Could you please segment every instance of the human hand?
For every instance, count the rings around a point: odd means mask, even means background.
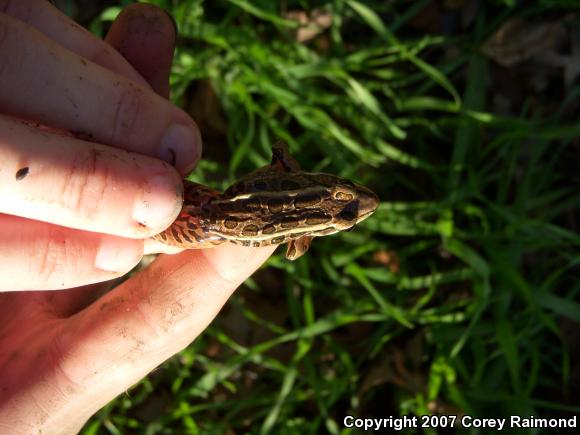
[[[169,18],[153,19],[146,30],[133,27],[129,19],[125,27],[113,26],[106,42],[99,40],[67,18],[45,0],[0,1],[0,51],[3,62],[0,68],[0,155],[3,163],[0,172],[0,242],[0,290],[61,289],[103,281],[123,275],[139,262],[143,253],[143,240],[167,227],[177,215],[181,206],[181,176],[174,168],[160,160],[174,161],[182,176],[193,168],[201,153],[201,139],[197,127],[188,115],[167,101],[169,72],[175,35]],[[140,70],[140,75],[113,47],[123,49]],[[34,128],[33,123],[49,126],[53,130]],[[74,135],[57,134],[54,127]],[[147,77],[153,88],[142,77]]]
[[[9,159],[0,171],[0,204],[13,199],[17,205],[1,205],[0,242],[0,277],[2,289],[57,288],[101,281],[121,274],[141,258],[143,241],[124,237],[143,237],[170,223],[177,211],[166,213],[154,212],[141,226],[135,219],[130,206],[139,199],[153,175],[179,181],[179,175],[170,167],[152,158],[125,151],[134,151],[171,160],[163,152],[162,130],[174,119],[196,131],[193,122],[180,111],[152,94],[151,89],[164,96],[168,94],[167,80],[174,40],[173,26],[164,13],[148,5],[133,5],[120,14],[106,40],[126,57],[138,73],[115,52],[58,13],[47,2],[28,0],[19,2],[0,2],[0,54],[13,53],[18,61],[17,74],[6,63],[0,70],[0,112],[87,134],[94,143],[37,131],[6,116],[0,116],[0,152]],[[188,251],[172,256],[160,256],[156,261],[98,299],[101,289],[97,284],[60,291],[25,291],[0,293],[0,433],[69,433],[77,431],[93,413],[176,352],[188,345],[213,319],[235,288],[271,254],[271,248],[255,249],[224,245],[212,249]],[[184,174],[197,159],[199,138],[174,144],[178,169]],[[119,254],[107,260],[124,270],[106,271],[95,267],[98,247],[105,237],[118,244]],[[157,196],[150,200],[168,210],[180,201],[174,190],[152,189]],[[78,71],[66,59],[90,66],[81,81],[89,80],[99,92],[70,82]],[[107,87],[107,76],[137,91],[123,97]],[[20,83],[34,99],[22,102],[5,97]],[[29,30],[37,38],[35,48],[19,49]],[[50,30],[50,40],[41,39],[30,27],[40,25]],[[47,82],[41,72],[36,91],[30,91],[40,67],[51,73]],[[29,175],[16,182],[15,171],[28,165]],[[58,63],[40,54],[43,49],[58,53]],[[41,180],[27,188],[18,185],[35,175]],[[18,39],[7,35],[15,30],[9,26],[17,26]],[[14,86],[2,88],[10,76]],[[62,46],[78,53],[73,58]],[[24,25],[7,15],[29,22]],[[26,62],[30,50],[35,55]]]

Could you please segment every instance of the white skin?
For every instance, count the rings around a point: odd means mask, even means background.
[[[75,433],[93,413],[195,339],[217,314],[232,292],[268,258],[273,248],[243,248],[230,245],[160,256],[152,264],[100,297],[109,284],[103,282],[124,275],[139,262],[144,252],[176,252],[146,239],[171,224],[181,206],[181,177],[195,167],[201,153],[201,136],[191,117],[168,101],[168,79],[175,37],[172,21],[160,10],[150,5],[131,5],[119,16],[103,42],[68,19],[45,0],[0,0],[0,217],[0,433]]]

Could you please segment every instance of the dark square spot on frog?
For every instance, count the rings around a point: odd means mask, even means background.
[[[277,198],[272,198],[268,200],[267,204],[268,210],[272,213],[276,213],[282,211],[284,203],[283,199]]]
[[[320,196],[316,194],[306,194],[304,195],[300,195],[295,198],[294,203],[294,204],[297,209],[311,207],[321,202],[321,200],[322,200]]]
[[[309,215],[308,216],[306,220],[306,224],[311,225],[323,224],[332,220],[331,216],[328,215],[324,213],[318,212],[320,213],[313,213]]]
[[[229,217],[224,220],[224,226],[229,229],[235,229],[238,225],[238,221],[234,218]]]
[[[244,205],[244,209],[250,212],[258,211],[261,207],[261,203],[259,199],[257,198],[251,198],[246,200],[245,200],[243,204]]]
[[[242,233],[245,236],[256,236],[258,233],[258,227],[257,225],[249,224],[251,225],[247,225],[243,228]]]
[[[281,226],[284,228],[294,228],[298,226],[301,220],[296,217],[290,216],[287,217],[284,217],[281,222]]]
[[[268,225],[264,227],[262,231],[262,234],[266,234],[267,235],[272,234],[276,232],[276,227],[273,225]]]

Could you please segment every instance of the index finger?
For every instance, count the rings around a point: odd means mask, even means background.
[[[0,112],[33,120],[69,131],[85,139],[157,157],[174,164],[182,174],[189,172],[201,155],[201,136],[194,122],[187,114],[146,87],[108,70],[64,48],[23,22],[0,13],[0,58],[10,60],[2,64],[0,86]],[[42,64],[42,72],[37,68]]]
[[[33,27],[63,47],[93,62],[119,74],[123,75],[135,82],[148,86],[147,82],[127,61],[120,53],[104,41],[98,38],[64,14],[48,1],[42,0],[20,0],[16,1],[6,0],[0,0],[0,12],[13,17]]]

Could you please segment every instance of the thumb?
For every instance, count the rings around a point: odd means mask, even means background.
[[[83,311],[72,317],[59,339],[57,360],[62,379],[55,380],[61,389],[64,382],[74,391],[67,398],[68,416],[75,415],[79,427],[96,411],[139,380],[161,363],[188,345],[207,327],[236,288],[266,260],[274,248],[249,248],[227,245],[205,250],[190,250],[177,255],[162,255],[147,268],[138,273]]]

